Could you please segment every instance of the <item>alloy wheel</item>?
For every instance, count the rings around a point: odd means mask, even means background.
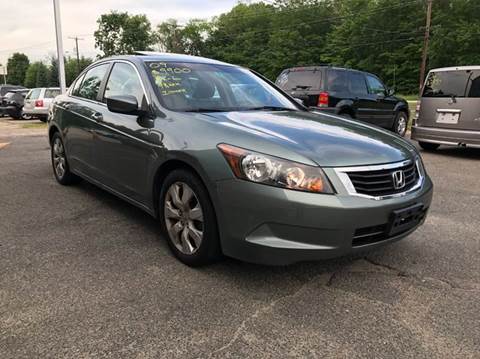
[[[182,253],[188,255],[193,255],[200,247],[203,239],[204,229],[203,211],[197,196],[189,185],[183,182],[176,182],[171,185],[166,194],[164,202],[164,214],[166,226],[170,239],[178,250]]]
[[[55,172],[58,178],[62,179],[65,174],[66,170],[66,161],[64,149],[62,141],[58,137],[54,139],[53,148],[53,161]]]
[[[407,119],[405,115],[401,114],[400,114],[397,121],[397,134],[401,135],[402,136],[405,134],[407,126]]]

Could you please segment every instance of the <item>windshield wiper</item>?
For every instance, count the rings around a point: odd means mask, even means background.
[[[277,111],[297,111],[296,109],[278,106],[258,106],[260,107],[247,108],[246,111],[262,110]]]
[[[293,86],[292,90],[301,89],[305,89],[303,90],[309,89],[313,86],[303,85],[298,85],[294,87]]]
[[[195,109],[189,109],[183,111],[185,112],[228,112],[233,110],[229,108],[193,108]]]

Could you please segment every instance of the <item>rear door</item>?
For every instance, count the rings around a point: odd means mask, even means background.
[[[422,95],[420,109],[417,125],[435,127],[449,129],[472,130],[480,130],[480,70],[472,70],[430,71],[425,83]]]
[[[348,77],[349,91],[351,95],[353,101],[353,105],[355,113],[357,119],[368,122],[372,113],[370,109],[375,101],[371,99],[368,90],[366,80],[364,73],[357,71],[348,71]]]
[[[313,106],[317,106],[319,93],[322,91],[323,72],[321,68],[296,68],[294,69],[290,69],[283,71],[276,81],[276,84],[289,94],[304,101],[304,105],[308,107]]]
[[[100,90],[111,63],[101,63],[91,68],[76,82],[73,90],[67,101],[61,103],[63,111],[61,118],[62,122],[62,127],[66,129],[65,134],[65,141],[66,151],[69,158],[70,165],[73,169],[90,178],[98,180],[99,176],[95,164],[94,144],[93,139],[94,133],[98,128],[98,122],[102,119],[102,114],[106,107],[100,100]]]

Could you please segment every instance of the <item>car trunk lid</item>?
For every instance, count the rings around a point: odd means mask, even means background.
[[[417,124],[421,126],[443,128],[447,129],[480,130],[480,70],[465,70],[440,71],[433,71],[429,73],[426,81],[421,99]]]

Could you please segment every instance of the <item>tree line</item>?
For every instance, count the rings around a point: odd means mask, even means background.
[[[8,71],[7,80],[9,84],[16,85],[21,85],[28,88],[41,87],[59,87],[58,64],[57,58],[53,56],[49,58],[47,63],[40,61],[31,62],[27,55],[20,53],[15,53],[7,60],[7,67]],[[82,70],[92,63],[93,60],[82,56],[77,63],[77,58],[69,57],[65,58],[65,69],[67,86],[69,86]]]
[[[317,64],[328,64],[359,69],[377,74],[398,91],[405,93],[414,93],[418,90],[419,72],[425,27],[426,0],[276,0],[249,4],[239,3],[228,12],[209,20],[194,19],[181,26],[175,19],[167,20],[154,28],[146,16],[115,12],[101,16],[98,21],[98,29],[95,33],[96,45],[105,56],[130,53],[136,50],[156,50],[205,56],[252,68],[273,80],[284,68]],[[480,63],[480,3],[476,0],[433,0],[431,38],[428,59],[428,68]]]
[[[418,91],[419,71],[425,28],[426,0],[275,0],[248,4],[240,3],[227,12],[208,20],[194,18],[183,25],[173,18],[153,26],[146,15],[133,15],[126,12],[112,12],[101,15],[97,21],[98,27],[94,34],[96,48],[101,51],[100,57],[132,53],[136,50],[150,50],[180,53],[209,57],[251,68],[274,80],[282,70],[289,67],[322,64],[328,64],[367,71],[377,74],[400,93],[414,93]],[[431,35],[428,56],[428,68],[458,65],[480,64],[480,3],[476,0],[433,0]],[[56,73],[56,61],[52,58],[49,64],[30,63],[24,57],[15,76],[17,66],[8,66],[9,82],[23,84],[30,87],[47,84],[51,86],[58,84]],[[71,82],[77,74],[76,59],[66,58],[67,85]],[[82,58],[81,70],[90,63],[90,59]]]

